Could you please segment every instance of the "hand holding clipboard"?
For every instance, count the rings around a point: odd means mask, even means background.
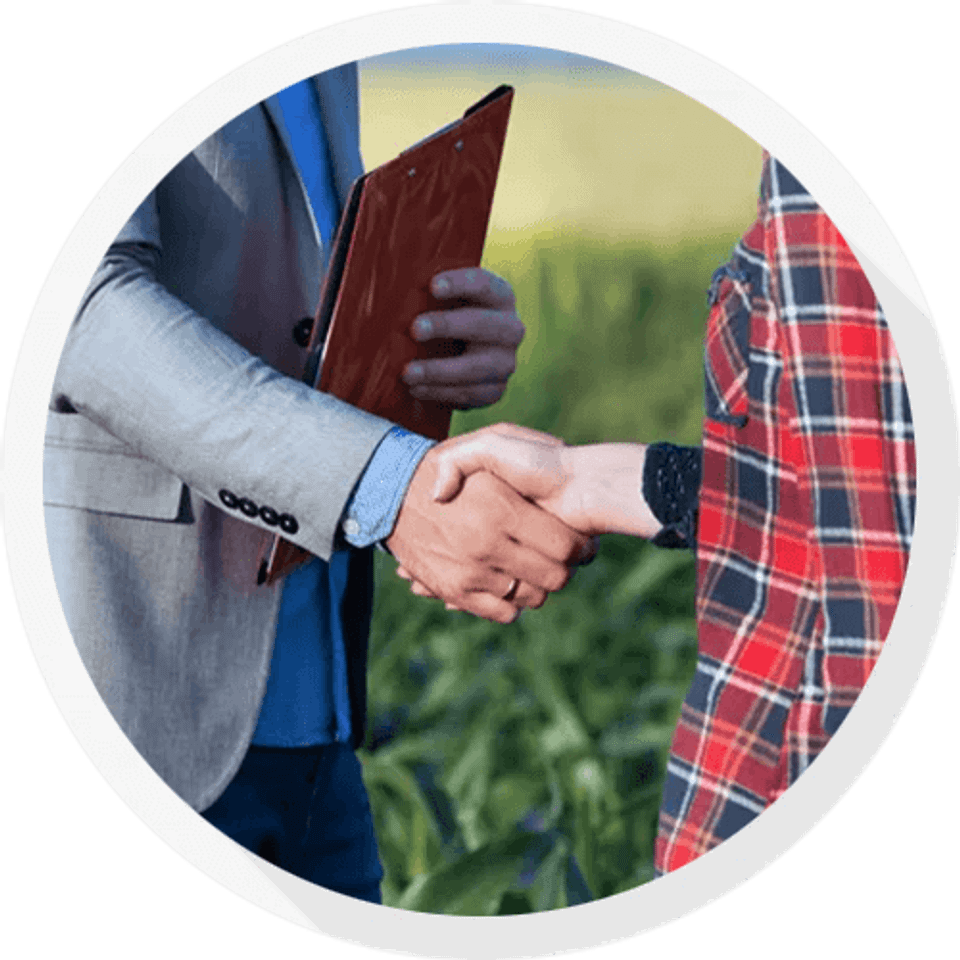
[[[355,182],[339,224],[310,340],[305,381],[349,403],[434,439],[445,439],[449,430],[452,408],[413,397],[400,376],[409,361],[450,354],[451,342],[417,344],[408,333],[415,317],[439,305],[428,289],[431,278],[444,270],[480,265],[513,94],[513,89],[502,85],[465,112],[464,116]],[[260,582],[273,583],[309,557],[309,553],[277,536],[260,565]]]

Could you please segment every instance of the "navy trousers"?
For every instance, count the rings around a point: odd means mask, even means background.
[[[357,757],[347,744],[334,744],[300,748],[250,747],[239,771],[218,800],[202,814],[212,825],[255,854],[289,872],[338,893],[380,904],[380,888],[383,872],[378,853],[370,807]]]

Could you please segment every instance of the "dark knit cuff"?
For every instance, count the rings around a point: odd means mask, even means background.
[[[642,486],[643,497],[656,519],[663,525],[651,542],[658,546],[670,548],[694,548],[696,541],[699,491],[701,482],[702,452],[700,447],[681,447],[666,443],[656,443],[647,447]]]

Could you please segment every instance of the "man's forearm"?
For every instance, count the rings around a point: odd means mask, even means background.
[[[249,352],[169,292],[155,277],[156,252],[147,246],[113,247],[99,268],[65,346],[55,384],[55,402],[78,411],[128,445],[131,452],[165,467],[221,509],[221,491],[296,518],[298,530],[288,538],[321,557],[329,557],[346,501],[374,449],[392,425],[286,377]],[[238,513],[237,517],[276,533],[261,517]]]

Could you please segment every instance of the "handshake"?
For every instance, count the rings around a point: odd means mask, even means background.
[[[646,446],[638,444],[606,444],[572,447],[547,434],[517,426],[502,424],[449,440],[429,450],[413,475],[387,546],[400,564],[398,571],[417,595],[442,599],[448,607],[503,623],[513,622],[522,608],[542,606],[548,593],[564,588],[574,567],[591,559],[596,551],[595,535],[609,531],[652,537],[661,527],[646,506],[641,489]],[[410,333],[415,340],[456,339],[465,347],[459,356],[416,362],[408,366],[403,376],[412,394],[459,408],[486,406],[502,397],[525,329],[516,314],[514,292],[507,282],[483,269],[450,270],[433,278],[431,289],[441,308],[416,318]]]
[[[596,551],[596,535],[610,531],[652,537],[661,527],[644,502],[641,489],[645,446],[640,444],[605,444],[572,447],[546,433],[502,423],[447,441],[428,451],[414,475],[387,546],[400,563],[398,571],[417,595],[445,600],[448,609],[461,610],[505,624],[514,621],[522,608],[542,606],[548,594],[566,586],[573,568],[590,560]]]

